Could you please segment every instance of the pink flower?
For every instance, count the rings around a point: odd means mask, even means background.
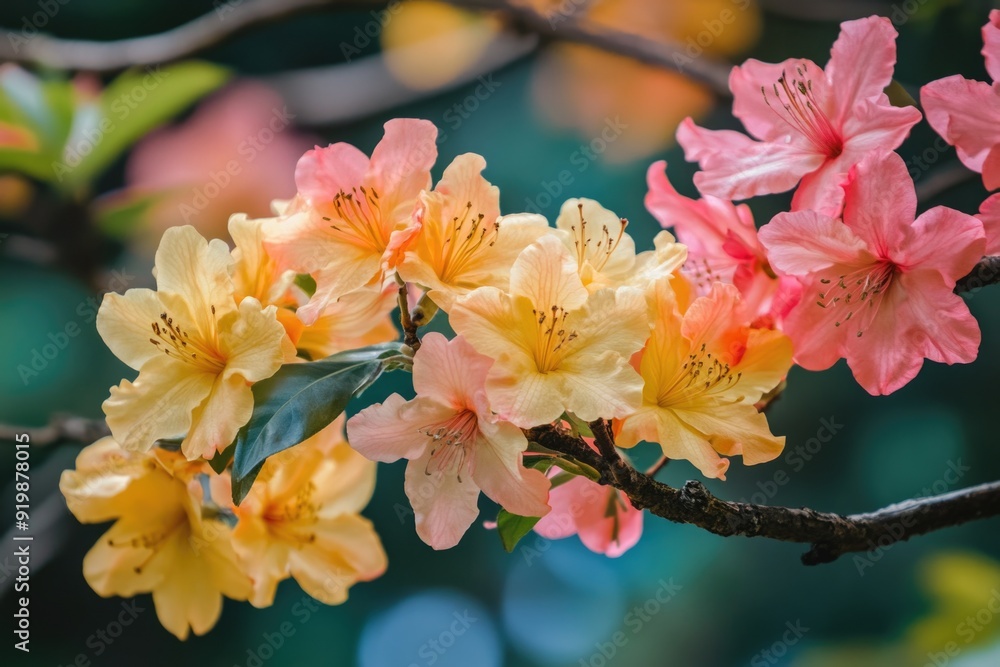
[[[730,87],[734,97],[733,112],[756,140],[731,130],[712,131],[697,127],[689,117],[680,126],[676,135],[689,161],[698,161],[703,171],[693,177],[700,192],[731,200],[787,191],[801,182],[792,202],[793,210],[814,210],[838,216],[844,193],[840,187],[849,169],[873,149],[893,149],[900,145],[922,114],[912,107],[893,108],[883,90],[891,81],[896,57],[895,42],[896,33],[887,17],[874,17],[844,22],[825,70],[808,60],[794,58],[774,65],[751,59],[731,72]]]
[[[413,385],[418,397],[406,402],[399,394],[390,395],[384,403],[366,408],[349,420],[347,427],[350,444],[361,454],[375,461],[390,462],[403,458],[410,459],[405,474],[405,490],[415,512],[416,530],[421,539],[437,550],[455,546],[478,515],[477,504],[480,490],[512,513],[524,516],[544,516],[549,510],[546,500],[550,483],[540,471],[522,468],[522,454],[528,443],[521,430],[508,422],[497,420],[487,405],[484,382],[492,361],[477,352],[460,336],[450,341],[437,332],[426,334],[413,362]]]
[[[299,194],[281,218],[265,228],[265,246],[281,268],[312,274],[318,286],[312,298],[298,313],[303,322],[311,325],[331,301],[366,285],[378,286],[386,271],[395,267],[419,228],[413,217],[418,194],[431,185],[430,169],[437,157],[435,126],[429,120],[395,119],[385,123],[385,135],[369,157],[353,146],[343,142],[308,151],[299,161],[294,174]]]
[[[889,394],[915,378],[925,358],[949,364],[972,362],[977,355],[981,333],[965,302],[953,292],[956,281],[970,271],[984,253],[985,238],[981,221],[947,207],[935,207],[915,218],[917,199],[903,160],[895,153],[876,153],[864,160],[851,171],[846,186],[843,222],[812,211],[781,213],[760,230],[760,239],[768,251],[772,266],[782,272],[800,277],[804,283],[804,298],[785,321],[785,329],[794,342],[796,363],[810,370],[828,369],[838,358],[845,357],[859,383],[873,395]]]
[[[922,87],[920,97],[930,125],[950,144],[955,146],[960,159],[969,169],[982,173],[984,183],[989,190],[1000,188],[1000,9],[990,12],[990,20],[982,29],[984,45],[982,50],[987,70],[994,83],[989,84],[955,75],[931,82]]]
[[[226,238],[229,216],[238,211],[251,217],[270,216],[270,200],[291,197],[296,190],[292,175],[296,161],[312,142],[289,126],[290,118],[279,95],[262,84],[255,82],[242,82],[229,87],[200,106],[188,120],[178,126],[159,130],[142,141],[131,154],[125,171],[129,185],[139,191],[162,191],[165,197],[150,211],[150,222],[157,240],[165,229],[173,225],[192,224],[207,238]]]
[[[696,200],[680,195],[668,180],[666,173],[666,161],[652,163],[647,172],[648,192],[645,199],[645,206],[664,228],[673,227],[680,242],[688,247],[688,259],[683,268],[702,296],[706,295],[715,281],[734,284],[741,292],[744,305],[757,325],[769,327],[780,321],[800,299],[801,288],[796,278],[775,276],[769,265],[764,248],[759,242],[751,211],[747,205],[735,205],[730,201],[708,195]]]
[[[986,236],[986,244],[985,255],[1000,255],[1000,194],[994,194],[986,199],[981,205],[977,217],[983,224]]]
[[[635,508],[625,494],[610,486],[603,486],[585,477],[575,476],[570,480],[552,487],[549,496],[550,512],[539,520],[534,529],[536,533],[549,540],[561,539],[577,534],[584,545],[593,552],[604,554],[610,557],[619,557],[635,545],[642,535],[643,521],[642,511]],[[563,472],[554,466],[549,472],[549,478],[557,478]],[[592,439],[586,439],[593,449]]]

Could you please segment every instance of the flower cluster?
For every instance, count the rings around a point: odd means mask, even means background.
[[[372,495],[376,463],[408,459],[404,481],[420,538],[436,550],[454,547],[478,517],[480,491],[548,539],[577,534],[588,548],[616,557],[636,543],[642,531],[642,512],[580,462],[529,440],[540,429],[580,438],[581,447],[658,445],[665,459],[686,459],[706,477],[724,479],[734,456],[751,466],[778,458],[785,438],[774,435],[761,408],[782,387],[792,363],[818,371],[845,357],[860,385],[873,394],[890,394],[914,378],[925,358],[946,363],[971,362],[979,351],[979,327],[953,288],[996,243],[996,201],[988,199],[979,218],[940,206],[918,215],[914,186],[896,149],[922,115],[916,108],[892,106],[884,91],[892,79],[896,35],[888,19],[873,17],[845,23],[825,69],[803,59],[774,64],[750,61],[732,71],[733,111],[753,136],[700,128],[688,119],[677,132],[687,157],[702,166],[694,180],[701,198],[683,197],[669,182],[664,161],[649,167],[646,207],[667,230],[656,235],[649,250],[638,252],[626,220],[590,198],[566,200],[553,226],[541,215],[501,212],[499,190],[484,178],[484,157],[459,154],[433,183],[437,129],[425,120],[393,119],[370,156],[344,142],[308,151],[297,163],[295,198],[273,203],[274,217],[256,220],[237,213],[229,222],[235,250],[183,226],[165,232],[156,259],[157,291],[136,289],[104,299],[97,328],[115,354],[139,373],[113,389],[104,407],[112,436],[87,448],[61,484],[72,510],[82,521],[117,521],[84,562],[85,577],[102,596],[152,591],[160,619],[178,637],[205,632],[218,617],[222,595],[268,606],[279,581],[291,577],[323,603],[342,603],[351,584],[379,576],[387,560],[371,524],[358,514]],[[394,394],[300,443],[276,445],[254,480],[227,470],[234,441],[251,420],[276,411],[251,388],[286,367],[400,338],[389,316],[398,303],[408,346],[399,345],[393,366],[412,370],[413,399]],[[990,183],[994,147],[969,143],[968,114],[994,112],[996,105],[964,105],[948,86],[977,91],[968,81],[946,80],[929,84],[924,92],[930,119]],[[748,205],[731,201],[796,188],[790,208],[757,230]],[[984,30],[991,73],[998,55],[1000,12]],[[416,332],[439,311],[455,335]],[[229,499],[238,482],[254,485],[239,505]],[[343,405],[364,383],[325,402]],[[599,430],[611,444],[583,437]]]

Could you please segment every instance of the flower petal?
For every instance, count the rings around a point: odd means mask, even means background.
[[[150,339],[155,335],[152,324],[159,324],[163,306],[155,291],[141,288],[127,290],[123,295],[112,293],[105,294],[98,312],[96,324],[98,331],[105,343],[118,358],[135,370],[139,370],[147,361],[155,356],[162,356],[162,352]]]
[[[431,454],[429,449],[423,456],[410,462],[406,467],[404,489],[412,505],[415,515],[416,531],[422,540],[436,550],[446,549],[455,546],[475,520],[479,513],[477,504],[480,490],[472,478],[464,474],[459,482],[458,475],[448,472],[427,473],[430,464]]]
[[[954,294],[937,271],[919,270],[901,274],[884,296],[878,314],[862,337],[848,341],[847,361],[860,385],[873,395],[889,394],[904,386],[917,375],[925,358],[945,363],[968,363],[976,359],[981,338],[979,327],[963,300]]]
[[[362,151],[349,144],[341,142],[324,147],[317,147],[305,153],[298,161],[295,171],[295,180],[298,192],[312,203],[328,203],[341,191],[348,192],[364,182],[364,178],[369,166],[369,159]]]
[[[211,459],[215,453],[221,451],[233,443],[240,428],[248,422],[253,410],[253,394],[246,381],[238,375],[230,375],[220,374],[216,379],[209,395],[205,402],[194,410],[190,430],[182,445],[182,451],[189,461],[200,457]]]
[[[677,139],[684,149],[688,161],[698,161],[702,170],[694,175],[695,184],[702,193],[730,200],[745,199],[760,195],[787,191],[795,186],[803,176],[819,168],[825,160],[825,156],[809,146],[800,146],[790,143],[758,142],[743,134],[727,130],[712,131],[697,127],[690,119],[686,119],[677,130]]]
[[[525,296],[541,313],[556,305],[565,311],[571,311],[581,306],[587,299],[588,293],[579,276],[577,261],[561,241],[554,235],[549,234],[542,237],[522,251],[511,269],[510,290],[512,295]]]
[[[216,376],[211,373],[201,372],[183,363],[164,356],[157,356],[146,363],[135,382],[123,380],[119,386],[111,388],[111,395],[102,405],[110,430],[123,448],[135,451],[145,451],[151,448],[157,439],[185,436],[191,425],[193,412],[211,392]]]
[[[475,394],[483,391],[486,376],[493,362],[490,358],[480,354],[463,338],[459,336],[450,341],[438,332],[431,332],[423,337],[419,351],[414,355],[413,370],[413,387],[418,395],[459,410],[472,406]]]
[[[927,84],[921,88],[920,99],[929,123],[948,143],[955,146],[960,160],[973,171],[982,172],[983,164],[990,150],[1000,142],[1000,86],[966,79],[959,75],[953,75]]]
[[[371,522],[355,514],[347,514],[334,518],[318,520],[313,527],[314,542],[290,553],[289,571],[307,594],[325,604],[339,604],[347,600],[349,587],[358,581],[369,581],[383,574],[387,566],[387,558],[380,540]]]
[[[991,78],[995,81],[1000,80],[1000,10],[994,8],[989,15],[989,21],[982,27],[982,36],[984,45],[981,51],[984,57],[986,68]]]
[[[831,57],[825,69],[831,88],[836,94],[833,98],[839,110],[834,119],[835,123],[842,124],[852,112],[853,107],[858,101],[879,97],[892,80],[896,59],[896,41],[897,33],[889,19],[885,17],[873,16],[841,23],[840,33],[831,50]]]
[[[398,394],[391,394],[383,403],[370,406],[362,410],[347,421],[348,439],[352,447],[368,459],[383,462],[392,462],[401,458],[414,459],[420,457],[426,448],[429,438],[420,431],[455,416],[454,408],[423,397],[418,397],[411,401],[406,401]]]
[[[761,242],[767,250],[770,263],[779,271],[793,275],[803,276],[826,269],[836,264],[848,264],[860,261],[869,256],[865,242],[849,227],[839,221],[812,211],[799,211],[787,213],[780,213],[760,229],[759,236]]]
[[[415,199],[421,190],[430,188],[431,179],[430,170],[437,158],[437,128],[428,120],[398,118],[385,122],[383,138],[373,150],[367,180],[379,190],[384,213],[393,217],[409,217]]]
[[[913,223],[905,242],[898,250],[898,263],[905,267],[938,270],[947,284],[952,285],[971,271],[986,252],[986,237],[983,223],[977,218],[953,209],[942,206],[937,206],[922,213]]]
[[[155,256],[155,272],[158,291],[162,293],[171,293],[181,297],[187,308],[186,321],[197,326],[203,338],[208,338],[207,313],[214,312],[217,318],[236,310],[234,298],[234,287],[231,276],[234,261],[226,243],[218,239],[208,242],[190,225],[168,228],[164,233]]]
[[[893,257],[904,241],[916,214],[917,200],[913,182],[901,157],[893,152],[882,152],[869,155],[852,169],[845,187],[844,223],[865,242],[872,253],[881,257]]]
[[[231,326],[224,329],[219,333],[220,347],[226,359],[225,377],[238,375],[248,382],[255,382],[271,377],[280,367],[285,355],[282,345],[285,338],[285,330],[275,317],[276,307],[272,306],[262,309],[259,301],[252,297],[247,297],[239,304],[239,318],[235,318]]]
[[[486,495],[510,512],[522,516],[543,516],[549,512],[547,501],[550,482],[539,470],[527,469],[522,466],[522,452],[527,448],[527,440],[519,428],[507,422],[490,423],[481,418],[479,422],[480,437],[476,444],[473,473],[473,479]]]
[[[984,251],[986,255],[996,255],[1000,254],[1000,194],[994,194],[985,200],[981,205],[977,217],[983,224],[986,236],[986,247]]]

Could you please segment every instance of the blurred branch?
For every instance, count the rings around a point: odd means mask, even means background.
[[[973,292],[984,286],[1000,283],[1000,256],[987,256],[980,260],[970,273],[957,281],[954,292],[958,293],[967,292]]]
[[[758,4],[767,12],[789,18],[800,20],[818,22],[833,22],[837,23],[847,20],[861,18],[875,14],[882,15],[887,15],[892,7],[876,0],[841,0],[837,2],[803,2],[799,0],[758,0]]]
[[[810,544],[812,548],[801,557],[804,564],[812,565],[834,561],[841,555],[882,549],[909,538],[974,520],[1000,515],[1000,482],[994,482],[942,495],[907,501],[866,514],[844,515],[819,512],[806,508],[790,508],[725,501],[714,496],[699,481],[688,481],[680,490],[659,482],[624,462],[613,462],[589,448],[583,440],[553,426],[544,426],[526,430],[528,439],[548,448],[568,455],[600,472],[603,482],[626,493],[634,506],[674,522],[694,525],[721,536],[764,537],[781,541]]]
[[[57,414],[52,417],[48,425],[41,427],[26,427],[4,424],[0,424],[0,441],[17,441],[17,436],[27,434],[31,445],[36,446],[43,446],[55,444],[64,441],[73,441],[89,444],[103,437],[110,435],[110,430],[103,419],[91,419],[77,416]]]
[[[916,182],[916,192],[918,201],[924,202],[937,196],[956,186],[971,180],[977,179],[981,176],[957,161],[953,161],[932,173],[926,178]]]
[[[243,4],[217,3],[213,12],[161,33],[140,37],[105,42],[63,39],[41,34],[30,39],[0,41],[0,60],[68,70],[111,71],[129,67],[165,63],[194,55],[250,29],[320,9],[382,6],[386,3],[372,0],[244,0]],[[718,94],[728,96],[729,65],[704,56],[690,58],[679,44],[656,40],[555,14],[548,15],[513,0],[446,0],[449,4],[469,10],[495,12],[507,18],[513,27],[545,38],[589,45],[652,65],[680,72],[711,87]]]

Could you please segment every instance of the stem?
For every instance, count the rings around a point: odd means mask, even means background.
[[[398,299],[400,312],[400,323],[404,333],[404,343],[410,347],[414,352],[418,351],[421,345],[417,332],[417,326],[413,321],[410,315],[408,299],[408,291],[406,283],[396,274],[395,278],[399,287]]]

